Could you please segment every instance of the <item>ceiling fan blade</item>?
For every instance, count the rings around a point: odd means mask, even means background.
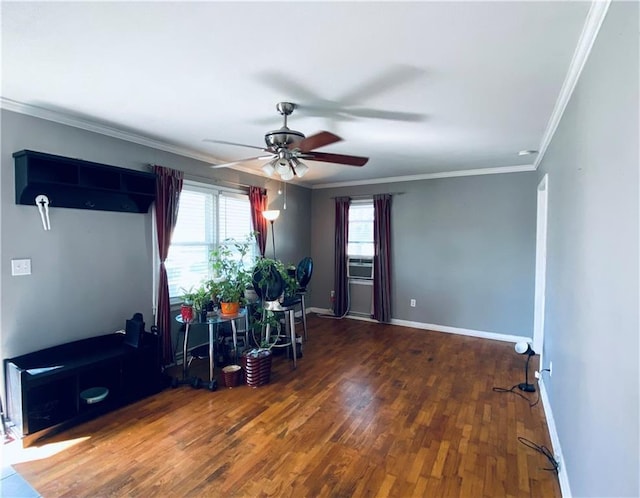
[[[422,75],[425,72],[424,69],[409,65],[401,64],[396,64],[375,77],[369,81],[364,83],[358,87],[336,99],[341,104],[347,107],[354,104],[363,102],[395,88],[406,84]]]
[[[281,96],[289,98],[293,97],[298,100],[303,101],[311,101],[318,100],[318,96],[316,95],[310,90],[294,80],[290,76],[270,70],[260,72],[257,76],[260,80],[268,85],[277,92],[283,92],[285,94]]]
[[[330,132],[322,131],[289,145],[289,150],[298,150],[301,152],[308,152],[314,149],[322,147],[342,140],[343,139]]]
[[[239,146],[243,147],[256,149],[261,150],[267,152],[271,152],[263,147],[262,147],[244,144],[226,141],[209,139],[205,139],[202,141],[213,143],[215,143],[227,145]]]
[[[400,112],[379,110],[367,108],[353,108],[351,109],[346,109],[344,112],[352,116],[369,118],[391,120],[413,122],[425,121],[426,116],[418,113]]]
[[[355,166],[364,166],[368,162],[369,158],[358,156],[347,155],[327,153],[317,152],[312,152],[306,158],[313,161],[318,161]]]
[[[271,155],[268,156],[260,156],[242,159],[237,161],[213,165],[210,167],[213,169],[224,168],[234,166],[242,163],[257,160],[273,159],[277,156]]]

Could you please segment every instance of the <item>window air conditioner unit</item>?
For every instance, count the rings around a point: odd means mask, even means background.
[[[347,270],[348,278],[354,279],[373,280],[373,262],[372,258],[354,258],[350,257],[348,260],[348,266]]]

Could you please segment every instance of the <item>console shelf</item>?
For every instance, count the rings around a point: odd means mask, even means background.
[[[22,439],[25,446],[44,436],[158,392],[162,388],[157,336],[145,332],[142,345],[136,348],[124,343],[124,335],[112,334],[95,337],[62,345],[4,360],[7,390],[7,415],[13,425],[12,431]],[[96,387],[108,389],[108,394],[104,399],[94,403],[87,403],[79,394],[88,389]]]

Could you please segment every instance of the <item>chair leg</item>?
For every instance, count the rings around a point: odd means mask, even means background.
[[[290,337],[292,350],[292,354],[294,366],[294,369],[297,368],[297,358],[295,330],[295,311],[293,307],[287,312],[289,319]]]
[[[304,341],[306,342],[308,338],[307,333],[307,325],[306,314],[305,297],[303,293],[300,297],[301,297],[302,322],[303,326],[304,337]]]

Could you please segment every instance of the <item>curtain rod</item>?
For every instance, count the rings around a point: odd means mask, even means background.
[[[332,196],[331,199],[335,199],[339,197],[348,197],[353,199],[364,198],[371,198],[375,195],[387,194],[392,196],[397,195],[402,195],[406,192],[384,192],[382,193],[370,194],[352,195]]]
[[[185,172],[184,178],[187,179],[205,180],[209,183],[216,185],[225,186],[233,188],[237,188],[239,187],[248,189],[253,185],[249,185],[230,181],[220,180],[208,177],[200,176]],[[264,186],[259,188],[265,188]]]

